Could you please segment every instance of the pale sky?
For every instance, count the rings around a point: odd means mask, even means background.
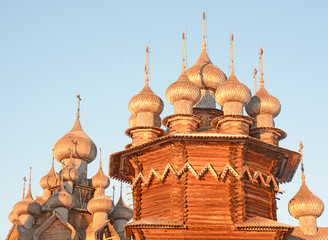
[[[202,11],[207,12],[207,40],[208,52],[212,62],[228,75],[230,74],[230,34],[234,32],[234,60],[236,77],[254,92],[252,73],[255,66],[259,69],[258,51],[261,46],[264,50],[264,75],[266,90],[281,101],[282,111],[275,121],[277,127],[288,133],[287,138],[280,143],[282,147],[298,151],[299,140],[303,140],[306,181],[310,189],[328,205],[328,196],[326,176],[328,167],[327,150],[328,145],[327,108],[327,73],[328,39],[327,30],[328,18],[327,13],[328,5],[326,1],[265,1],[208,1],[108,1],[61,0],[53,1],[18,1],[0,0],[0,90],[1,116],[0,159],[2,163],[0,213],[0,239],[4,239],[11,226],[8,216],[14,205],[22,196],[23,176],[28,176],[29,166],[32,166],[32,196],[43,195],[38,181],[50,170],[53,147],[57,140],[69,131],[74,123],[77,103],[75,95],[81,94],[81,123],[84,130],[102,150],[104,170],[107,174],[109,155],[124,148],[131,140],[123,133],[128,127],[129,112],[127,107],[130,98],[142,89],[144,82],[145,48],[150,44],[150,87],[166,104],[161,118],[173,114],[173,108],[165,99],[166,88],[177,79],[181,71],[181,59],[182,51],[181,34],[184,30],[187,34],[186,47],[188,68],[195,63],[201,51],[202,31]],[[292,225],[299,223],[288,214],[288,202],[297,192],[302,182],[299,169],[291,183],[279,185],[285,193],[278,196],[278,221]],[[99,160],[99,156],[89,165],[88,178],[92,177],[97,171]],[[327,209],[318,220],[318,225],[328,227]],[[113,182],[119,187],[118,183],[112,180],[106,194],[111,195]],[[59,172],[59,162],[54,166]]]

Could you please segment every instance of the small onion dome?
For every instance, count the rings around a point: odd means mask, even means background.
[[[133,210],[125,204],[122,198],[122,195],[120,195],[120,198],[116,204],[114,210],[111,214],[111,216],[114,220],[121,219],[126,219],[128,222],[133,216]]]
[[[301,217],[308,216],[320,217],[323,212],[324,208],[324,205],[321,199],[316,196],[310,191],[305,182],[304,180],[299,190],[295,196],[290,200],[288,206],[289,212],[293,217],[297,219]]]
[[[19,217],[21,215],[37,215],[41,213],[41,205],[34,200],[31,193],[31,189],[30,186],[27,194],[22,200],[15,204],[13,210],[13,214]]]
[[[47,201],[47,206],[51,209],[55,209],[61,207],[67,208],[68,209],[72,209],[75,205],[75,197],[66,191],[64,186],[63,184],[63,180],[61,180],[61,184],[57,192],[50,196]]]
[[[139,94],[138,94],[131,98],[131,99],[128,105],[129,109],[130,112],[135,115],[142,112],[148,112],[152,113],[156,116],[160,115],[163,110],[164,106],[163,102],[160,97],[159,97],[153,93],[153,92],[148,85],[148,83],[146,83],[146,84]]]
[[[102,189],[101,189],[97,191],[96,192],[94,196],[89,202],[87,206],[88,211],[93,214],[93,213],[100,212],[110,212],[112,208],[112,201],[109,197],[105,196]]]
[[[227,79],[226,75],[218,68],[212,64],[204,47],[197,61],[193,66],[186,70],[186,73],[190,80],[191,81],[197,85],[200,89],[208,89],[214,91],[217,89],[220,84],[224,83]]]
[[[60,171],[60,175],[63,179],[65,181],[69,181],[74,182],[78,179],[79,175],[78,171],[74,168],[72,161],[72,159],[70,159],[69,163],[65,168]]]
[[[95,188],[100,188],[105,189],[109,186],[110,182],[109,178],[105,175],[102,169],[102,165],[100,160],[100,162],[98,172],[93,176],[91,180],[92,180],[92,186]]]
[[[167,88],[166,93],[166,97],[168,101],[172,104],[173,104],[178,101],[185,100],[192,102],[194,105],[199,100],[201,95],[199,87],[194,83],[190,81],[186,73],[182,73],[176,82],[173,83]]]
[[[11,211],[8,217],[9,221],[13,223],[18,220],[18,217],[14,211]]]
[[[40,181],[40,185],[42,189],[48,189],[52,188],[56,186],[56,175],[54,169],[54,163],[52,160],[52,165],[50,170],[49,173],[42,177]]]
[[[136,115],[132,114],[131,115],[129,119],[129,126],[130,128],[134,128],[136,125],[137,119]]]
[[[65,135],[57,141],[54,147],[54,155],[57,161],[61,162],[64,159],[70,158],[72,150],[72,157],[75,158],[84,160],[89,163],[93,161],[96,157],[97,153],[97,149],[94,143],[85,133],[82,129],[79,119],[79,117],[77,117],[76,121],[72,129]]]
[[[266,89],[262,86],[258,91],[251,99],[245,108],[247,113],[252,117],[255,117],[260,114],[267,114],[272,116],[275,117],[280,113],[281,107],[279,100],[268,93]]]
[[[219,86],[216,91],[215,95],[215,99],[218,104],[223,107],[225,103],[230,102],[239,102],[243,105],[245,105],[250,100],[251,96],[251,92],[247,86],[239,82],[235,75],[231,74],[226,82]]]

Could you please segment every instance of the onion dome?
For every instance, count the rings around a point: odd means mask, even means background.
[[[65,181],[69,181],[74,182],[78,179],[79,175],[79,173],[75,168],[73,165],[73,160],[71,155],[71,158],[68,164],[65,168],[60,171],[60,175],[63,179]]]
[[[175,113],[184,113],[182,107],[189,108],[186,106],[184,106],[188,103],[183,102],[181,108],[182,109],[176,109],[177,107],[180,108],[175,104],[181,101],[186,101],[190,103],[192,109],[192,105],[193,105],[199,101],[201,95],[199,87],[195,84],[196,83],[191,82],[189,78],[185,72],[184,53],[184,32],[183,35],[183,56],[182,73],[180,76],[177,81],[171,84],[166,91],[166,97],[168,101],[172,104],[174,104],[175,108]],[[191,111],[190,114],[192,113]]]
[[[41,213],[41,205],[34,200],[32,196],[31,189],[31,169],[30,167],[30,172],[29,187],[28,191],[25,197],[20,201],[14,205],[12,216],[16,216],[15,215],[19,217],[21,215],[37,215]]]
[[[290,200],[288,206],[289,212],[294,218],[298,219],[301,217],[308,216],[312,216],[316,218],[320,217],[323,212],[324,208],[324,205],[321,199],[313,194],[306,185],[305,178],[303,160],[303,145],[301,141],[300,145],[301,159],[302,182],[302,184],[299,190],[295,196]]]
[[[133,210],[128,206],[124,203],[122,196],[122,191],[121,189],[120,197],[118,201],[115,206],[114,210],[111,214],[111,217],[115,220],[120,219],[124,219],[128,221],[133,218]]]
[[[94,196],[89,202],[87,206],[88,211],[93,214],[97,212],[110,212],[113,204],[111,199],[108,197],[104,195],[103,190],[101,187],[98,191],[96,191]]]
[[[42,189],[48,189],[52,188],[56,186],[56,181],[57,179],[56,174],[54,170],[54,157],[52,160],[52,165],[50,170],[49,173],[42,177],[40,181],[40,185]]]
[[[101,154],[101,148],[100,151],[100,160],[98,172],[92,177],[92,186],[95,188],[100,188],[105,189],[109,186],[110,182],[109,178],[105,175],[102,169]]]
[[[47,201],[47,205],[50,209],[54,209],[62,207],[64,208],[71,209],[75,206],[75,197],[66,191],[66,190],[63,184],[63,179],[61,179],[61,184],[57,192],[50,196]]]
[[[57,141],[54,147],[54,155],[57,161],[61,162],[64,159],[70,158],[71,152],[72,151],[72,157],[75,158],[84,160],[88,162],[88,163],[92,162],[95,158],[97,154],[97,150],[96,146],[92,140],[88,137],[82,129],[79,119],[79,108],[80,98],[78,94],[78,105],[77,118],[75,123],[72,129],[65,135]]]
[[[277,116],[280,113],[281,107],[279,100],[268,93],[264,86],[263,67],[263,50],[262,47],[260,52],[261,64],[261,84],[260,88],[256,93],[251,99],[249,103],[246,106],[246,110],[248,114],[252,117],[255,117],[261,114],[264,114],[272,116],[273,118]]]
[[[186,73],[190,80],[191,81],[197,85],[200,89],[203,89],[215,91],[220,84],[224,83],[227,79],[226,75],[218,68],[212,64],[210,59],[206,51],[205,32],[205,11],[203,14],[203,36],[202,51],[197,61],[193,66],[186,70]]]
[[[140,113],[151,113],[155,116],[159,116],[162,111],[164,106],[163,102],[160,97],[159,97],[153,93],[153,92],[150,88],[148,82],[149,81],[148,76],[148,45],[146,49],[147,55],[147,57],[145,71],[145,84],[144,88],[140,91],[140,93],[131,98],[128,105],[129,109],[129,110],[132,114],[136,115]]]
[[[215,96],[216,101],[219,105],[223,107],[227,103],[239,103],[239,106],[241,106],[241,109],[237,109],[242,111],[242,106],[244,106],[250,100],[251,96],[251,92],[247,86],[239,82],[234,73],[233,56],[233,35],[232,33],[231,44],[231,74],[226,82],[219,86],[216,91]],[[229,110],[231,109],[224,109],[224,111]]]

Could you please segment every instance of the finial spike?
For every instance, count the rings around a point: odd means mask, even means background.
[[[120,191],[120,197],[122,197],[122,188],[123,184],[121,180]]]
[[[205,12],[203,12],[203,35],[202,50],[205,51],[206,51],[206,47],[205,34]]]
[[[115,204],[115,186],[114,184],[112,188],[113,190],[113,201]]]
[[[183,61],[182,66],[182,73],[186,72],[185,71],[185,34],[183,31],[182,36],[183,44],[182,48],[183,52],[182,57],[182,63]]]
[[[80,95],[77,95],[78,101],[77,113],[76,117],[77,116],[78,119],[80,116],[80,103],[81,99]]]
[[[25,196],[25,188],[26,182],[27,180],[25,175],[23,178],[24,183],[23,184],[23,195],[22,200]]]
[[[234,66],[233,51],[233,47],[234,35],[232,32],[231,37],[231,75],[234,75]]]
[[[263,65],[263,49],[261,46],[260,50],[260,54],[261,66],[261,77],[260,81],[261,85],[259,86],[264,87],[264,80]]]
[[[255,88],[255,95],[257,92],[257,70],[258,69],[254,68],[254,74]]]
[[[101,154],[101,147],[99,150],[100,154],[100,158],[99,169],[103,168],[102,167],[102,163]]]
[[[300,146],[299,144],[300,148],[299,150],[301,157],[301,163],[302,179],[302,183],[305,183],[305,177],[304,170],[303,155],[303,148],[304,146],[301,140],[300,142]]]
[[[29,180],[29,186],[28,191],[26,195],[26,198],[32,198],[31,189],[31,173],[32,167],[30,167]]]
[[[145,73],[145,86],[148,86],[149,79],[148,72],[149,56],[148,46],[147,44],[146,51],[146,58]]]

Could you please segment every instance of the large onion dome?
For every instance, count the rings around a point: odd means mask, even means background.
[[[92,140],[88,137],[82,129],[79,119],[79,110],[78,108],[77,118],[75,123],[72,129],[65,135],[57,141],[54,147],[54,155],[57,161],[61,162],[64,159],[70,158],[72,151],[72,157],[75,158],[84,160],[88,162],[88,163],[92,162],[95,158],[97,154],[97,150],[96,146]]]
[[[33,199],[31,191],[31,172],[30,174],[29,187],[26,196],[20,201],[14,205],[12,216],[13,220],[15,216],[19,217],[21,215],[33,215],[33,216],[37,215],[41,213],[41,205]]]
[[[102,167],[101,158],[100,160],[98,172],[92,177],[92,186],[95,188],[100,188],[105,189],[109,186],[110,182],[109,178],[105,175],[102,169]]]
[[[64,208],[71,209],[75,206],[75,197],[68,192],[66,190],[63,184],[63,180],[61,180],[61,184],[57,192],[50,196],[47,201],[47,205],[51,210],[62,207]]]
[[[193,66],[186,70],[186,73],[190,80],[194,83],[201,89],[215,91],[219,85],[226,81],[227,79],[226,75],[218,68],[212,64],[212,63],[206,51],[205,32],[205,13],[203,13],[203,34],[202,51],[197,61]]]
[[[93,213],[100,212],[110,212],[112,208],[113,204],[111,199],[108,197],[104,195],[103,190],[101,187],[98,191],[96,191],[94,196],[89,202],[87,206],[88,211],[93,214]]]
[[[111,217],[115,220],[120,219],[124,219],[128,221],[133,218],[133,211],[130,207],[125,204],[122,198],[122,194],[120,194],[120,197],[118,201],[115,206],[114,210],[111,214]]]
[[[49,173],[44,176],[40,179],[40,185],[42,189],[49,189],[54,187],[58,184],[56,184],[57,180],[56,174],[54,168],[54,157],[52,160],[52,165],[50,170]]]
[[[140,93],[131,98],[131,99],[128,106],[131,113],[137,115],[138,113],[145,112],[153,113],[157,117],[162,111],[164,107],[163,100],[162,102],[161,98],[154,94],[152,90],[150,88],[147,80],[143,89],[142,89]]]
[[[238,81],[234,73],[233,50],[233,33],[231,39],[231,74],[226,82],[220,85],[217,89],[215,95],[215,99],[218,104],[224,108],[224,115],[242,115],[242,110],[244,105],[247,104],[251,97],[251,92],[247,86]]]

